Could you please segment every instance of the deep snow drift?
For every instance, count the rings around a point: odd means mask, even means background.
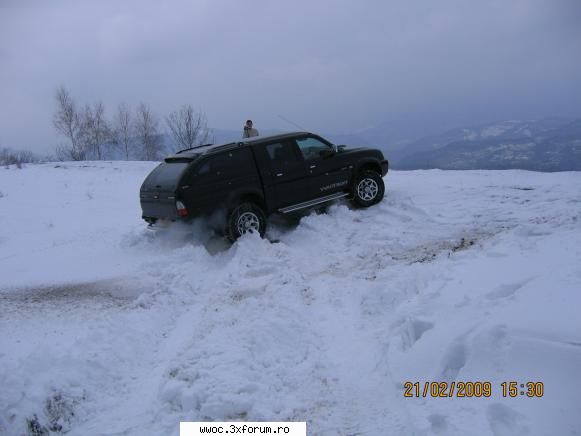
[[[137,189],[154,163],[92,163],[30,165],[23,169],[0,169],[0,435],[67,433],[73,435],[178,435],[180,420],[307,421],[308,435],[555,435],[581,433],[581,374],[581,173],[473,172],[417,171],[388,173],[385,201],[367,210],[351,209],[347,203],[333,204],[326,214],[311,214],[296,220],[273,219],[266,239],[247,236],[231,246],[211,234],[202,222],[151,233],[141,221]],[[490,381],[494,389],[490,398],[403,398],[403,382],[440,381]],[[545,389],[543,398],[502,398],[501,382],[543,381]]]

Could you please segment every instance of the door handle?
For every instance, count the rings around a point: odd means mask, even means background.
[[[284,175],[283,173],[278,173],[277,172],[276,177],[280,177]]]
[[[316,168],[316,165],[313,164],[312,166],[311,164],[309,168],[311,169]]]

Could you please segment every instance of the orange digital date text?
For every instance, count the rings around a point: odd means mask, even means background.
[[[432,381],[416,382],[406,381],[403,385],[404,390],[403,396],[407,398],[470,398],[490,398],[493,394],[493,387],[491,382],[487,381],[454,381],[450,382],[438,381]],[[501,382],[498,390],[498,394],[505,398],[527,397],[532,398],[539,398],[544,396],[544,383],[539,381],[530,381],[520,383],[516,381]]]
[[[487,381],[458,381],[446,382],[442,381],[438,382],[437,381],[413,382],[406,381],[404,384],[404,397],[409,398],[418,397],[447,398],[454,397],[458,398],[465,397],[491,397],[492,393],[492,383]]]

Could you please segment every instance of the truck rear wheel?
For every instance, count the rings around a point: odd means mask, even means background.
[[[264,212],[260,207],[253,203],[242,203],[234,208],[229,215],[227,221],[227,237],[233,242],[242,235],[248,233],[256,233],[263,237],[266,229],[266,217]]]
[[[364,207],[368,207],[378,203],[383,199],[385,188],[382,177],[376,171],[368,170],[360,173],[356,178],[352,188],[352,197],[354,202],[358,205]]]

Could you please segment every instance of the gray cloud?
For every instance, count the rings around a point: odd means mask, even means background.
[[[581,3],[575,0],[404,1],[316,1],[275,2],[264,0],[241,2],[235,0],[151,2],[133,0],[122,2],[53,1],[32,3],[23,8],[17,1],[0,3],[0,146],[51,148],[57,141],[51,126],[54,88],[64,83],[81,103],[102,99],[111,110],[117,103],[147,101],[161,115],[188,101],[206,112],[211,126],[236,129],[247,118],[253,118],[259,128],[289,128],[277,115],[281,114],[314,131],[348,132],[388,122],[448,127],[505,118],[534,118],[553,115],[581,115]]]

